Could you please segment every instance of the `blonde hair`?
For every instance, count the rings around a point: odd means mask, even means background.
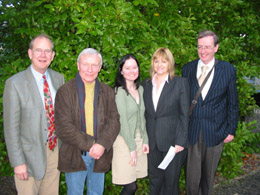
[[[168,70],[169,76],[170,74],[170,79],[172,79],[174,77],[175,73],[175,61],[173,56],[171,52],[168,48],[161,47],[157,49],[154,53],[152,57],[151,63],[150,72],[151,79],[153,79],[154,76],[156,72],[155,73],[154,66],[154,61],[159,58],[162,58],[168,61],[169,63]]]

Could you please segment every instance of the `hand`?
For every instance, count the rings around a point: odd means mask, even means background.
[[[101,145],[96,143],[90,148],[89,153],[89,154],[92,158],[96,159],[98,159],[103,155],[105,148]]]
[[[224,143],[228,143],[232,141],[234,138],[234,136],[229,134],[226,138],[225,137]]]
[[[143,153],[148,154],[149,152],[149,145],[147,144],[143,144],[142,151],[143,149]]]
[[[18,179],[21,180],[28,180],[29,178],[29,176],[27,172],[27,168],[26,164],[24,164],[14,167],[14,172]]]
[[[175,145],[175,152],[176,154],[184,150],[184,147],[177,145]]]
[[[130,152],[130,157],[129,164],[132,166],[136,166],[137,160],[137,153],[135,149],[134,151]]]

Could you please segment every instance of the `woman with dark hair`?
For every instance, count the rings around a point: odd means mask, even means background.
[[[145,110],[143,99],[143,90],[142,86],[139,86],[140,82],[139,69],[139,64],[135,56],[131,54],[127,54],[120,60],[115,82],[116,100],[117,108],[120,115],[120,132],[113,146],[112,173],[112,182],[115,184],[124,186],[120,194],[123,195],[130,195],[134,194],[137,188],[136,181],[137,178],[142,178],[147,176],[147,153],[149,153],[148,139],[146,131],[144,114]]]
[[[171,52],[168,48],[158,48],[153,55],[150,71],[151,78],[143,82],[144,91],[145,113],[147,133],[148,134],[150,151],[148,157],[148,164],[150,183],[150,195],[178,195],[178,183],[183,159],[185,158],[187,150],[183,151],[188,145],[188,115],[190,102],[189,87],[187,80],[185,78],[175,75],[174,58]],[[175,147],[175,156],[165,170],[159,169],[158,166],[163,160],[171,146]]]

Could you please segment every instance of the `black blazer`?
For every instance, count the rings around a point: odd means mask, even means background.
[[[207,147],[213,146],[217,145],[225,139],[229,135],[227,134],[235,135],[235,133],[238,121],[238,115],[239,111],[238,102],[238,97],[236,83],[236,70],[234,66],[227,62],[219,60],[215,67],[213,80],[207,95],[203,101],[200,95],[197,103],[194,108],[192,114],[190,118],[189,131],[189,141],[192,146],[197,142],[201,130],[203,134],[203,139]],[[199,87],[199,85],[196,76],[197,70],[198,60],[194,60],[183,67],[182,72],[183,76],[187,78],[190,86],[191,92],[191,97],[190,102],[193,100]]]
[[[157,107],[157,110],[155,111],[152,98],[152,83],[151,79],[148,79],[143,82],[144,92],[145,111],[146,123],[146,127],[148,135],[149,141],[149,146],[151,150],[157,147],[160,151],[165,152],[172,146],[179,145],[187,148],[188,142],[188,116],[190,101],[190,91],[188,83],[186,79],[181,77],[176,76],[171,80],[169,77],[169,82],[166,82],[160,96]]]

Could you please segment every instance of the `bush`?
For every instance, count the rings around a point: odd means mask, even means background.
[[[223,177],[230,179],[242,173],[241,166],[243,166],[243,163],[242,158],[243,158],[245,154],[243,153],[249,153],[260,152],[260,148],[256,145],[259,144],[260,133],[254,133],[249,130],[251,130],[256,128],[256,121],[253,121],[248,123],[244,122],[239,122],[235,137],[233,141],[224,145],[224,146],[221,159],[219,164],[217,170]]]
[[[36,1],[22,0],[2,0],[0,7],[0,35],[1,39],[0,44],[0,129],[0,162],[1,176],[13,174],[9,164],[4,141],[3,130],[3,116],[2,97],[5,80],[12,75],[25,69],[29,66],[30,62],[27,56],[28,43],[36,34],[45,33],[52,37],[54,41],[56,55],[51,68],[64,74],[67,81],[75,76],[77,71],[76,59],[80,51],[87,47],[94,47],[102,53],[104,60],[103,67],[98,78],[109,85],[113,84],[119,58],[128,53],[135,54],[141,65],[141,79],[148,78],[151,57],[154,51],[161,46],[168,47],[174,55],[176,63],[176,73],[180,75],[182,66],[189,61],[197,58],[196,39],[198,31],[205,29],[214,30],[220,37],[220,47],[216,57],[221,60],[230,61],[237,69],[237,82],[239,98],[240,120],[236,136],[233,142],[225,144],[218,171],[226,177],[230,178],[238,174],[241,163],[242,152],[251,152],[255,151],[254,145],[257,134],[252,134],[247,130],[252,127],[252,123],[247,124],[243,122],[245,116],[249,114],[255,106],[255,100],[251,98],[255,91],[245,80],[244,76],[259,76],[260,68],[260,38],[259,11],[260,5],[258,1],[242,0],[206,0],[185,1],[181,0],[93,0],[68,0],[64,1],[56,0],[40,0]],[[121,187],[112,185],[110,171],[106,176],[106,191],[117,192]],[[142,193],[147,193],[148,179],[138,181]],[[65,192],[66,188],[64,181],[64,175],[62,174],[60,191]],[[184,186],[183,175],[179,185]]]

